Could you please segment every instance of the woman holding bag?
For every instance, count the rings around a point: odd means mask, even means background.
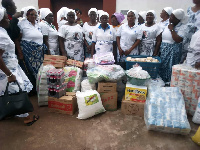
[[[16,93],[20,90],[14,81],[17,81],[23,91],[29,92],[31,91],[33,87],[31,83],[19,65],[18,62],[17,58],[15,54],[15,45],[11,39],[10,38],[5,29],[9,27],[9,21],[8,16],[5,11],[4,9],[0,9],[0,56],[0,96],[4,95],[4,93],[6,89],[7,82],[11,83],[10,84],[8,91],[9,94],[14,93]],[[27,112],[26,114],[22,114],[17,116],[20,117],[24,117],[24,123],[27,125],[31,125],[36,121],[40,118],[39,117],[35,115],[34,116],[32,120]]]

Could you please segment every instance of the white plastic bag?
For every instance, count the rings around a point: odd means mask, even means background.
[[[148,87],[154,86],[159,87],[164,87],[165,85],[164,81],[159,77],[155,79],[150,79],[145,82],[145,85]]]
[[[81,91],[76,92],[77,101],[79,110],[79,113],[77,118],[80,119],[86,119],[98,114],[106,111],[102,104],[101,98],[99,93],[95,90],[89,90],[85,92],[79,92]]]
[[[88,79],[84,79],[81,83],[81,92],[84,92],[88,90],[96,90],[96,85],[94,84],[89,83],[89,80]]]
[[[69,92],[73,92],[80,91],[80,88],[82,77],[83,72],[80,68],[76,67],[72,67],[66,66],[68,67],[64,67],[65,77],[64,76],[65,80],[66,84],[67,82],[67,87],[66,91]]]
[[[193,117],[192,121],[197,124],[200,124],[200,98],[199,96],[198,102],[195,113]]]
[[[40,106],[47,106],[48,104],[48,89],[47,80],[47,76],[46,74],[48,70],[56,68],[52,65],[48,65],[44,66],[42,64],[38,72],[37,79],[37,88],[38,104]]]

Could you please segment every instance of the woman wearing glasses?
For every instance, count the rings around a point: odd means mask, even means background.
[[[36,23],[37,14],[37,10],[33,7],[27,7],[24,13],[25,13],[26,18],[19,22],[18,25],[20,29],[21,34],[20,38],[16,41],[16,45],[18,52],[18,57],[20,61],[20,64],[22,68],[27,75],[34,87],[33,91],[35,91],[36,79],[38,71],[43,61],[44,51],[45,50],[47,50],[47,48],[43,43],[43,36],[41,32],[41,30],[37,22]]]

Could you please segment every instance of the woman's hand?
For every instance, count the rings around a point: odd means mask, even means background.
[[[123,53],[126,55],[126,56],[130,54],[132,50],[128,50]]]
[[[14,75],[10,75],[12,76],[8,77],[8,81],[9,83],[12,82],[16,81],[16,76]]]
[[[119,49],[119,53],[121,57],[122,56],[124,55],[124,51],[120,48],[122,47],[117,48]]]
[[[174,28],[173,22],[172,24],[171,22],[168,26],[169,30],[173,30]]]
[[[200,62],[196,62],[195,65],[195,67],[196,69],[200,69]]]
[[[92,45],[87,45],[88,54],[89,53],[91,53]]]

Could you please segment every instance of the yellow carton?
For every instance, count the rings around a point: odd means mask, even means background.
[[[145,103],[147,94],[147,87],[145,86],[139,86],[133,85],[129,83],[126,84],[125,96],[125,100],[137,102]]]

